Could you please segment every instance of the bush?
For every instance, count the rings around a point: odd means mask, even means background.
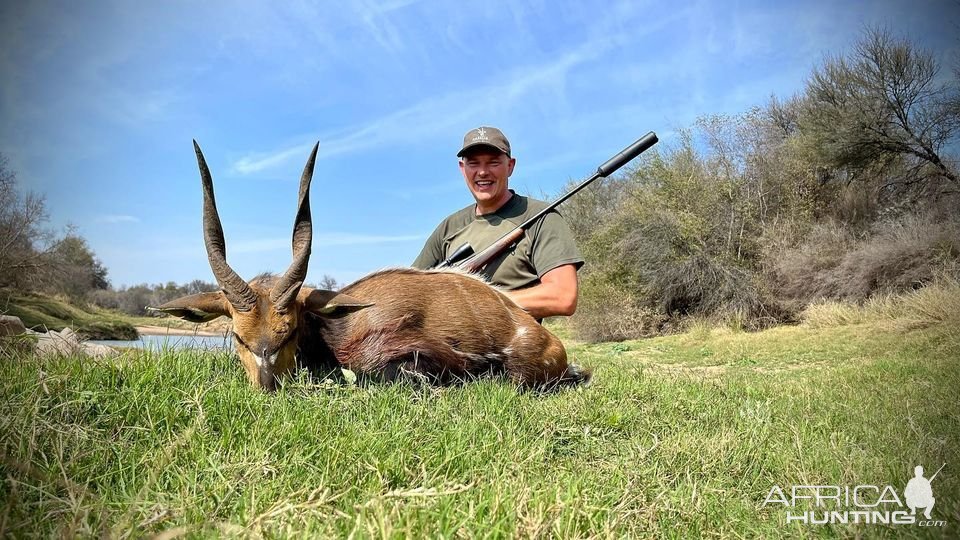
[[[604,280],[602,276],[594,275],[583,280],[581,284],[581,296],[576,313],[572,320],[577,335],[582,339],[593,342],[608,341],[618,341],[658,335],[668,318],[656,310],[642,306],[637,297],[614,286]]]
[[[954,219],[944,220],[925,215],[907,215],[897,219],[877,223],[864,235],[858,237],[846,226],[836,223],[817,225],[797,247],[784,249],[778,253],[769,253],[768,274],[773,301],[788,307],[788,311],[798,312],[811,303],[822,300],[840,300],[863,303],[873,295],[902,292],[921,288],[943,274],[956,276],[960,267],[960,223]]]

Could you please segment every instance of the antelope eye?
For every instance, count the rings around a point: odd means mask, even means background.
[[[250,348],[238,334],[234,332],[233,336],[237,342],[245,348],[249,350]]]

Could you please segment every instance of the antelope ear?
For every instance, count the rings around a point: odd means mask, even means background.
[[[227,301],[222,292],[218,291],[189,295],[173,300],[155,308],[150,307],[146,308],[151,311],[160,311],[188,321],[197,323],[209,321],[221,316],[230,316]]]
[[[341,317],[346,315],[374,305],[373,303],[366,302],[342,293],[332,291],[317,289],[313,289],[308,292],[303,300],[305,310],[324,317],[333,318]]]

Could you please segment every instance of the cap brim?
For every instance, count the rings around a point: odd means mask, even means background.
[[[484,147],[488,147],[496,150],[504,154],[509,155],[509,152],[504,149],[494,145],[487,142],[475,142],[465,146],[457,153],[457,157],[462,157],[467,152],[472,149],[483,146]]]

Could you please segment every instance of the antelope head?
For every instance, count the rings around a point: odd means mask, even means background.
[[[277,378],[290,374],[295,369],[300,317],[308,311],[326,317],[339,317],[371,305],[343,294],[303,286],[311,250],[312,232],[309,193],[318,145],[314,146],[301,177],[297,211],[292,240],[293,262],[282,276],[261,276],[245,282],[227,263],[224,236],[215,201],[212,178],[199,145],[193,141],[201,176],[203,196],[203,232],[208,259],[220,291],[190,295],[166,303],[155,309],[192,322],[205,322],[223,315],[233,319],[233,336],[236,348],[248,378],[253,385],[269,390],[274,390]]]

